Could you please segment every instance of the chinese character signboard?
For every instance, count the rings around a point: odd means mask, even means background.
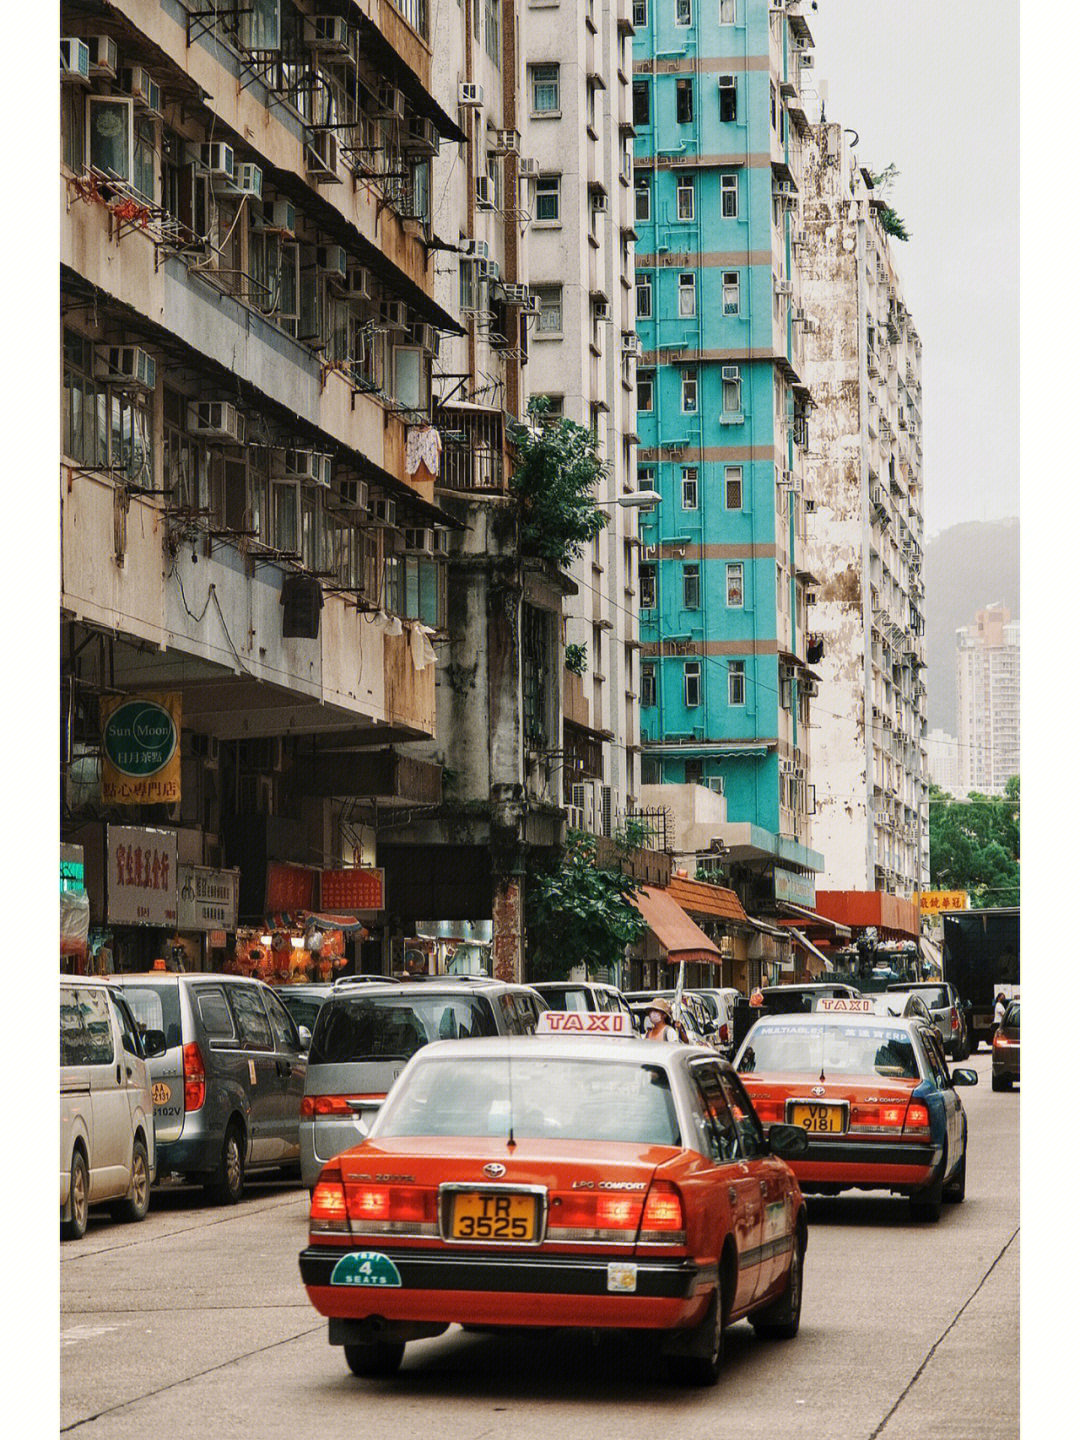
[[[265,912],[267,916],[301,910],[311,910],[313,906],[315,871],[305,867],[276,862],[268,862],[267,870]]]
[[[140,805],[179,802],[181,796],[180,739],[181,697],[177,692],[137,697],[101,697],[100,704],[102,747],[101,798],[104,804]]]
[[[968,909],[968,897],[967,892],[959,891],[923,891],[919,897],[921,915],[937,915],[944,912],[964,910]]]
[[[216,870],[205,867],[180,864],[178,868],[178,929],[208,932],[219,931],[235,931],[237,924],[239,881],[239,870]]]
[[[112,924],[175,927],[177,922],[177,841],[175,832],[128,826],[109,825],[107,846],[108,904],[108,922]]]
[[[320,906],[326,911],[381,911],[385,904],[385,873],[383,869],[350,868],[342,870],[325,870],[321,872]]]

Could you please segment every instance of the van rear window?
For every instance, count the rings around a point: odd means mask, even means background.
[[[167,981],[159,985],[119,983],[141,1033],[150,1029],[164,1031],[167,1048],[177,1048],[181,1043],[181,1031],[179,993],[177,983]]]
[[[344,1063],[380,1059],[408,1059],[425,1044],[442,1039],[470,1038],[499,1033],[489,1001],[484,996],[460,995],[445,996],[373,997],[356,995],[330,999],[318,1013],[309,1054],[309,1065]]]

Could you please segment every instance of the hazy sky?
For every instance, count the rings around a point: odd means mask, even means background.
[[[923,342],[925,524],[927,537],[963,520],[1019,515],[1018,384],[1019,173],[1018,14],[1013,0],[993,0],[978,6],[945,0],[817,0],[816,11],[804,0],[804,10],[816,44],[813,86],[826,89],[826,118],[858,133],[857,157],[874,173],[895,162],[900,172],[890,198],[913,238],[891,243],[907,304]]]

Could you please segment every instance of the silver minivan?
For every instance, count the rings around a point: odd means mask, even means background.
[[[550,1007],[532,987],[479,978],[437,979],[407,983],[361,984],[342,979],[318,1012],[311,1043],[300,1121],[301,1172],[304,1184],[313,1189],[327,1160],[363,1141],[384,1098],[412,1055],[430,1041],[504,1034],[533,1034],[539,1014]]]
[[[152,972],[114,976],[110,982],[127,1001],[138,1023],[148,1030],[165,1032],[165,1051],[151,1063],[160,1172],[175,1173],[204,1186],[211,1199],[222,1204],[238,1203],[249,1171],[281,1167],[295,1174],[300,1158],[298,1125],[310,1033],[297,1025],[270,986],[256,979],[233,974]]]
[[[60,1208],[62,1235],[68,1239],[81,1238],[87,1229],[89,1206],[110,1201],[116,1217],[137,1222],[145,1217],[157,1163],[151,1085],[146,1055],[163,1049],[164,1036],[148,1036],[146,1046],[128,1006],[101,979],[62,975],[60,982]]]

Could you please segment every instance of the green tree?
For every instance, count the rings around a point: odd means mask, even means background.
[[[965,800],[956,800],[932,783],[930,788],[929,823],[931,884],[936,888],[968,891],[972,909],[1020,904],[1020,780],[1017,775],[1007,781],[1004,797],[985,796],[972,791]]]
[[[530,425],[513,424],[508,431],[519,461],[509,483],[522,504],[521,554],[548,559],[565,568],[606,525],[608,518],[595,504],[595,489],[609,470],[598,454],[595,434],[569,419],[547,419],[551,403],[543,395],[529,401]]]
[[[581,832],[570,832],[560,857],[549,869],[530,875],[526,893],[525,917],[528,942],[529,977],[533,980],[566,979],[575,966],[584,966],[588,975],[603,967],[613,967],[622,959],[626,945],[637,943],[646,929],[645,921],[626,895],[637,888],[634,881],[617,871],[596,867],[596,838]]]
[[[907,241],[910,237],[905,223],[890,205],[884,204],[878,212],[882,228],[889,234],[902,241]],[[882,173],[873,175],[874,188],[882,199],[890,195],[894,184],[900,174],[898,167],[891,162]]]

